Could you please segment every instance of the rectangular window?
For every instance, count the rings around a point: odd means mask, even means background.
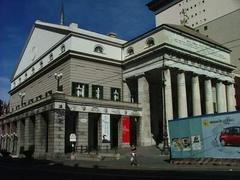
[[[89,85],[84,83],[76,82],[72,82],[72,96],[83,97],[90,97],[88,96],[89,92],[88,94],[89,90]]]
[[[120,94],[120,88],[115,88],[111,87],[111,100],[116,101],[120,101],[120,97],[121,99]]]
[[[98,99],[103,99],[103,86],[96,85],[92,85],[92,97]]]
[[[52,94],[52,90],[49,91],[48,90],[45,94],[45,97],[47,97],[51,95]]]
[[[204,29],[205,31],[208,30],[208,26],[204,26]]]

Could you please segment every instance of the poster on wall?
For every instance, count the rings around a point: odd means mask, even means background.
[[[102,129],[102,143],[110,143],[110,115],[108,114],[103,114],[101,115]]]
[[[127,144],[130,142],[130,116],[122,116],[122,143]]]
[[[202,148],[201,142],[200,135],[195,135],[197,136],[191,136],[191,138],[192,150],[201,150]]]
[[[205,152],[206,155],[211,157],[232,158],[240,158],[240,121],[239,116],[240,118],[240,113],[238,112],[236,113],[230,113],[226,114],[202,119],[202,128],[204,136],[207,137],[204,142]]]
[[[190,139],[189,137],[183,137],[179,138],[173,138],[172,141],[172,147],[177,151],[189,151],[191,150],[191,146]]]

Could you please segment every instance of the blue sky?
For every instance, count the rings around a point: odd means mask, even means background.
[[[150,11],[146,5],[151,0],[64,0],[65,20],[65,24],[68,25],[72,22],[78,23],[80,28],[105,34],[109,32],[116,32],[119,38],[129,40],[155,27],[154,13]],[[59,17],[61,4],[61,0],[0,0],[0,80],[0,99],[8,100],[8,92],[10,88],[10,79],[15,67],[25,42],[32,27],[35,20],[39,20],[52,23],[59,23]]]

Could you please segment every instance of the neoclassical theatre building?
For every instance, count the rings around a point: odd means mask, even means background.
[[[10,112],[0,118],[0,147],[16,154],[32,149],[35,157],[65,154],[72,151],[72,141],[75,147],[87,147],[93,151],[106,144],[113,148],[119,148],[133,144],[140,146],[148,146],[161,143],[168,130],[168,121],[174,119],[214,113],[235,111],[234,80],[232,72],[235,68],[230,62],[230,50],[190,28],[181,25],[163,24],[129,41],[119,40],[113,32],[105,35],[81,29],[76,23],[71,23],[69,26],[36,21],[29,35],[11,80],[10,99]]]

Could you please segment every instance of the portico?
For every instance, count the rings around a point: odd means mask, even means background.
[[[211,63],[206,63],[203,67],[200,63],[196,63],[196,58],[186,57],[184,54],[172,51],[170,54],[163,54],[150,58],[146,56],[147,61],[146,63],[136,62],[135,68],[128,68],[128,63],[124,64],[126,68],[124,72],[125,83],[124,84],[125,99],[130,99],[137,96],[138,97],[137,102],[141,105],[143,114],[142,119],[144,126],[143,132],[145,136],[140,143],[144,144],[148,144],[152,135],[156,140],[160,134],[160,142],[163,138],[164,128],[164,124],[173,119],[182,118],[207,114],[235,111],[233,83],[233,78],[229,72],[220,72],[212,68],[215,65]],[[164,122],[163,112],[165,108],[166,114],[166,122]],[[138,85],[138,89],[137,91],[132,87],[137,83]],[[231,72],[231,68],[224,67],[227,71]],[[156,65],[151,66],[151,62]],[[168,126],[166,126],[166,131],[168,131]],[[197,62],[201,61],[200,57]],[[164,96],[163,98],[163,91],[165,91]],[[148,119],[152,119],[149,122]],[[146,120],[149,123],[145,123]]]

